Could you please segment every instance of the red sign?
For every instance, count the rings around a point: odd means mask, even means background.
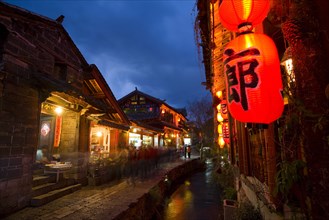
[[[220,110],[221,108],[221,115],[223,119],[228,119],[228,115],[227,102],[226,100],[222,100],[220,104],[221,106]]]
[[[62,116],[56,116],[55,128],[54,135],[54,147],[59,147],[60,141],[61,132],[62,122]]]
[[[280,62],[274,42],[267,36],[263,34],[257,34],[249,33],[240,35],[229,43],[225,48],[223,57],[225,68],[227,96],[228,107],[232,117],[241,122],[258,123],[262,123],[267,124],[277,119],[281,116],[284,106],[282,94],[282,85],[280,67]]]
[[[222,125],[223,138],[225,143],[230,143],[230,139],[229,126],[228,121],[224,121]]]

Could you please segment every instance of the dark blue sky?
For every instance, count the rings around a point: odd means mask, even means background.
[[[55,19],[62,14],[66,17],[62,23],[88,62],[96,64],[106,79],[116,98],[120,98],[133,90],[136,86],[142,91],[161,99],[166,99],[169,104],[178,107],[185,107],[187,103],[208,93],[200,83],[205,80],[202,65],[198,63],[198,57],[194,39],[194,24],[195,14],[194,10],[195,0],[122,0],[105,0],[101,1],[93,0],[6,0],[6,2],[22,7],[36,13]]]

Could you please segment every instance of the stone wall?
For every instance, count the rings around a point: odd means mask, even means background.
[[[6,27],[6,28],[9,33],[4,46],[4,53],[3,58],[5,62],[5,69],[9,69],[13,73],[24,78],[31,79],[31,76],[36,74],[48,77],[53,80],[55,79],[70,84],[78,90],[82,89],[83,78],[82,69],[85,64],[80,56],[78,51],[62,26],[54,21],[48,21],[36,16],[29,15],[21,16],[0,5],[0,10],[3,14],[0,18],[0,24]],[[65,66],[66,74],[60,75],[54,66]]]
[[[158,182],[149,192],[145,194],[136,202],[129,205],[129,209],[123,212],[114,218],[115,220],[124,219],[141,219],[145,220],[153,218],[157,211],[162,209],[164,200],[175,190],[177,186],[183,179],[192,174],[199,171],[203,168],[203,163],[198,159],[194,159],[183,164],[167,172],[167,180],[163,179]]]
[[[30,200],[30,194],[32,187],[32,172],[31,170],[37,144],[38,125],[39,115],[38,92],[18,80],[12,75],[8,74],[2,82],[3,86],[2,96],[0,98],[0,216],[26,206]]]
[[[49,95],[53,91],[72,91],[79,94],[82,90],[83,76],[83,69],[88,65],[62,26],[55,21],[5,4],[0,2],[0,129],[0,217],[27,206],[30,200],[32,185],[32,168],[38,143],[39,123],[41,104]],[[67,136],[67,150],[78,150],[78,140],[75,133],[72,138]],[[72,126],[77,126],[76,118]],[[69,135],[64,128],[64,135]],[[73,117],[79,117],[76,112]]]

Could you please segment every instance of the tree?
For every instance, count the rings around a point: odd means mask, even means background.
[[[194,122],[197,130],[200,136],[200,141],[202,141],[204,145],[208,145],[208,146],[212,145],[213,141],[213,139],[214,133],[213,135],[214,128],[213,117],[212,100],[207,96],[205,96],[201,98],[193,101],[189,103],[187,109],[189,117],[190,120]]]

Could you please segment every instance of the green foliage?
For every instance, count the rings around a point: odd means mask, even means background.
[[[233,188],[234,186],[234,182],[235,178],[234,173],[234,167],[232,165],[226,164],[221,164],[221,167],[217,168],[222,172],[218,175],[218,181],[220,185],[224,190],[228,188]]]
[[[291,162],[285,161],[279,164],[280,168],[277,173],[276,176],[276,186],[274,192],[276,194],[280,193],[286,197],[289,193],[293,185],[302,181],[303,178],[302,169],[305,168],[306,164],[304,161],[299,160],[295,160]]]
[[[226,199],[233,200],[237,200],[237,190],[236,192],[235,188],[231,187],[228,187],[224,189],[224,198]]]
[[[236,219],[239,220],[262,220],[263,218],[261,214],[259,209],[254,207],[250,202],[242,202],[244,203],[240,203],[236,214]]]
[[[152,188],[149,192],[149,194],[153,200],[153,201],[158,202],[161,200],[161,188],[160,190],[159,186],[156,186]]]

